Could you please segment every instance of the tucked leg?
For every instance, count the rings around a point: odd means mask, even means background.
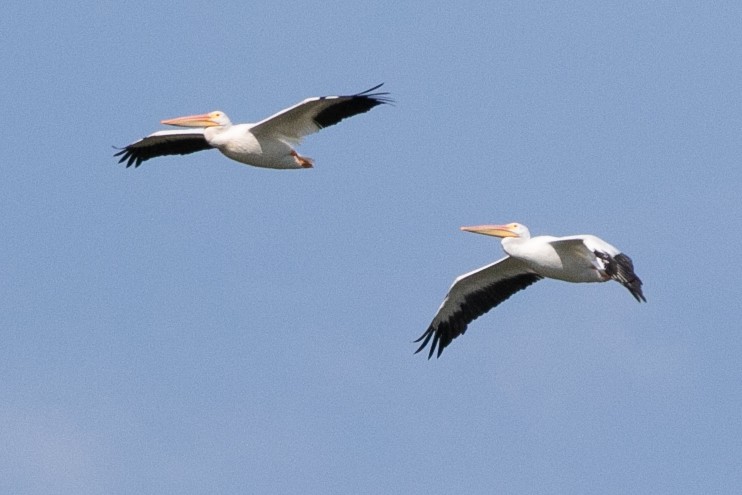
[[[291,151],[291,156],[293,156],[298,165],[299,165],[303,168],[312,168],[313,166],[313,160],[310,158],[301,156],[294,150]]]

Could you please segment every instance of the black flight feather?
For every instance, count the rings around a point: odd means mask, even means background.
[[[416,353],[421,351],[432,341],[428,357],[430,359],[437,349],[437,358],[441,355],[442,351],[457,337],[464,334],[469,323],[498,305],[517,292],[524,289],[544,277],[535,273],[526,273],[496,282],[478,291],[468,294],[458,308],[445,320],[435,325],[435,319],[423,335],[414,342],[422,342]]]
[[[353,95],[348,99],[338,99],[337,103],[331,105],[319,112],[312,120],[321,128],[323,128],[334,125],[346,118],[366,112],[378,105],[384,104],[393,102],[388,97],[389,93],[385,92],[371,93],[383,85],[383,83],[360,93]],[[319,99],[328,99],[332,97],[322,97]]]
[[[620,253],[613,257],[604,252],[594,251],[595,255],[604,261],[606,274],[626,287],[638,302],[647,302],[642,291],[642,282],[635,273],[632,260],[627,255]]]
[[[174,134],[172,135],[155,135],[146,137],[121,149],[113,156],[121,156],[119,163],[127,162],[126,167],[133,165],[136,169],[142,162],[150,159],[156,157],[168,155],[182,155],[213,148],[208,143],[203,135],[199,134]]]

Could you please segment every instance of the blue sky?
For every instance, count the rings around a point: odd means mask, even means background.
[[[0,197],[0,379],[0,492],[17,494],[178,493],[734,493],[742,483],[742,375],[739,288],[742,209],[740,205],[742,10],[735,2],[624,2],[620,6],[583,2],[410,3],[284,2],[93,2],[10,2],[0,18],[0,95],[4,116]],[[639,305],[621,285],[540,282],[476,321],[437,361],[413,354],[413,341],[425,330],[454,277],[501,257],[498,241],[458,231],[460,225],[522,221],[535,234],[597,234],[631,255],[649,303]],[[396,101],[309,137],[299,150],[317,162],[313,170],[275,171],[238,165],[214,151],[153,160],[134,170],[117,165],[111,146],[121,146],[160,128],[160,119],[222,109],[236,122],[254,122],[309,96],[359,92],[382,81]]]

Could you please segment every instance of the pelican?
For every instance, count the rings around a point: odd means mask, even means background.
[[[184,154],[215,148],[228,157],[241,163],[261,167],[279,169],[312,168],[313,160],[298,154],[292,146],[299,144],[304,136],[317,132],[321,129],[336,124],[346,118],[365,112],[378,105],[391,102],[387,92],[373,92],[383,85],[380,84],[363,92],[347,96],[325,96],[308,98],[257,123],[233,124],[224,112],[216,110],[209,113],[162,120],[162,124],[190,128],[186,130],[165,130],[156,132],[121,149],[113,156],[120,156],[119,164],[125,162],[127,168],[133,165],[137,167],[143,162],[152,158],[165,155]]]
[[[420,352],[431,342],[428,359],[437,351],[437,357],[458,336],[464,334],[469,323],[498,305],[517,292],[544,278],[550,278],[576,283],[614,280],[626,287],[638,302],[647,302],[642,292],[642,282],[634,272],[632,260],[612,245],[593,235],[578,235],[563,237],[543,236],[531,237],[527,227],[517,222],[504,225],[488,225],[460,227],[464,231],[502,238],[502,247],[508,256],[490,264],[456,278],[429,327],[416,342],[422,342],[416,353]]]

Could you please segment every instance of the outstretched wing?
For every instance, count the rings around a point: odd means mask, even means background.
[[[344,119],[367,111],[378,105],[392,102],[386,92],[372,92],[383,86],[380,84],[376,86],[358,94],[346,96],[325,96],[309,98],[293,106],[283,110],[257,123],[250,128],[250,132],[257,136],[279,138],[294,144],[298,144],[304,136],[317,132],[322,128],[334,125]]]
[[[569,236],[551,243],[555,247],[569,245],[572,254],[583,258],[592,263],[606,275],[625,286],[638,302],[646,302],[642,289],[642,282],[635,273],[632,260],[618,249],[600,238],[592,235]]]
[[[212,148],[205,139],[203,129],[189,129],[187,130],[166,130],[156,132],[121,149],[113,156],[120,156],[119,163],[126,162],[126,167],[133,166],[138,167],[142,162],[158,156],[187,154]]]
[[[529,269],[525,264],[514,258],[506,257],[500,260],[471,272],[460,276],[455,280],[429,327],[416,342],[422,342],[416,353],[420,352],[431,342],[428,359],[437,351],[438,358],[445,347],[449,345],[453,339],[465,333],[469,323],[507,299],[512,295],[544,277]]]

